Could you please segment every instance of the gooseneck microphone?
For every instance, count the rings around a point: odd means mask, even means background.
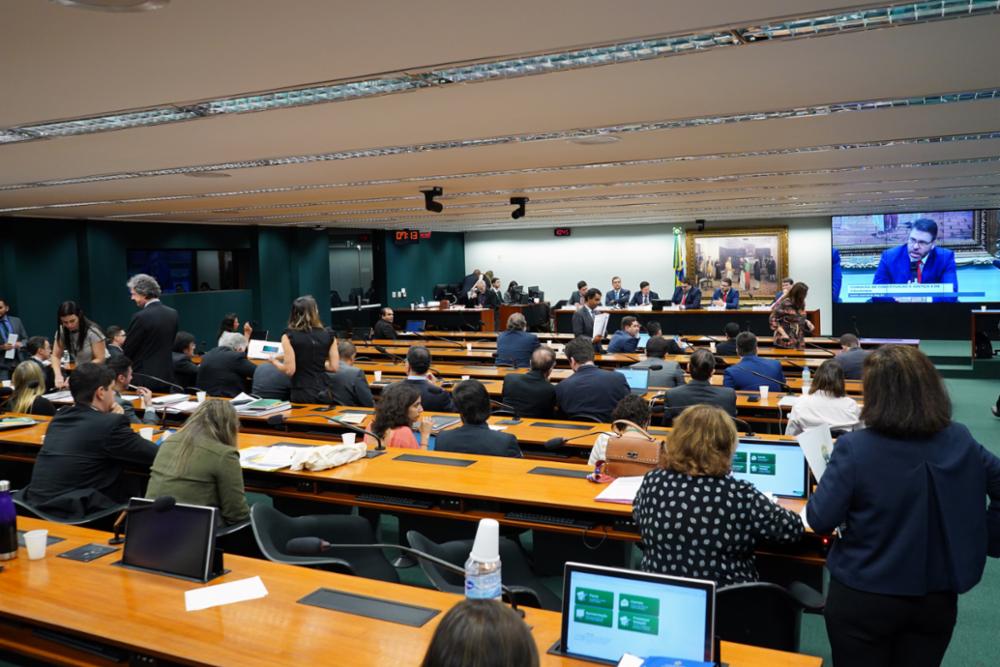
[[[393,361],[401,363],[405,363],[405,358],[395,354],[388,351],[385,346],[379,345],[374,345],[375,349],[382,354],[389,356]]]
[[[182,386],[168,380],[147,374],[137,372],[133,372],[133,377],[137,377],[151,379],[175,389],[179,390],[180,393],[187,393],[186,389]]]
[[[356,433],[370,436],[377,442],[376,451],[385,451],[384,439],[372,431],[360,427],[331,417],[325,418],[332,424],[346,429]]]
[[[114,532],[113,537],[108,540],[108,544],[113,545],[118,545],[124,543],[125,539],[121,534],[125,519],[127,515],[149,511],[160,513],[168,511],[176,506],[176,499],[172,496],[161,496],[154,499],[150,504],[142,504],[135,507],[129,507],[124,509],[116,520],[113,526]]]
[[[567,438],[565,437],[554,437],[544,442],[543,445],[546,450],[552,450],[557,449],[569,442],[591,436],[595,435],[592,431]],[[601,431],[597,433],[611,436],[615,435],[605,431]]]
[[[782,391],[787,393],[791,393],[791,387],[785,382],[781,380],[768,376],[762,374],[752,370],[748,371],[754,375],[758,377],[773,383],[779,385]]]

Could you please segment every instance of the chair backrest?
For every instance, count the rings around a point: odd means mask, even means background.
[[[262,553],[270,560],[284,560],[284,545],[291,539],[296,536],[286,516],[271,506],[264,503],[255,503],[251,508],[251,525],[255,538]]]
[[[573,415],[568,418],[569,421],[580,421],[585,422],[604,423],[608,420],[602,418],[598,416],[587,414],[579,414],[577,415]]]
[[[54,514],[39,509],[27,502],[23,496],[24,488],[12,492],[12,498],[20,514],[32,516],[51,522],[69,525],[81,525],[98,523],[105,519],[108,524],[113,523],[112,519],[126,508],[127,504],[119,504],[84,515],[78,515],[67,517]],[[101,525],[100,527],[110,529],[110,526]]]
[[[469,545],[459,542],[454,542],[447,545],[439,545],[416,531],[412,530],[407,532],[406,539],[411,547],[435,557],[463,567],[468,554]],[[421,568],[436,589],[443,592],[464,593],[464,580],[456,574],[441,569],[433,563],[424,559],[418,559]]]
[[[721,587],[716,592],[716,634],[724,640],[786,651],[797,652],[799,647],[802,605],[781,586],[763,581]]]

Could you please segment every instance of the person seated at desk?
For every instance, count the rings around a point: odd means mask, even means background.
[[[713,292],[712,303],[713,306],[725,306],[726,309],[737,309],[739,306],[739,294],[738,290],[733,289],[731,280],[727,278],[723,278],[721,282],[721,287]]]
[[[579,308],[573,313],[571,323],[574,336],[591,341],[594,352],[601,353],[601,341],[604,336],[595,336],[593,332],[595,316],[601,301],[601,291],[595,288],[591,288],[586,291],[585,298]]]
[[[114,400],[114,372],[105,365],[83,363],[75,369],[69,382],[74,404],[59,411],[50,423],[32,471],[31,480],[23,495],[26,502],[43,511],[65,518],[79,518],[113,506],[136,494],[137,488],[127,488],[135,479],[123,480],[123,466],[127,463],[148,467],[153,461],[157,452],[156,446],[132,430],[126,417],[118,410]]]
[[[445,614],[435,631],[423,660],[421,667],[534,667],[539,667],[538,650],[529,627],[519,615],[498,600],[465,599],[454,606]]]
[[[132,424],[156,424],[159,419],[152,405],[152,393],[147,387],[135,387],[134,391],[139,398],[144,411],[141,419],[137,414],[132,401],[124,399],[121,394],[129,389],[132,383],[133,375],[132,363],[129,358],[123,355],[107,359],[106,365],[115,373],[115,379],[113,387],[115,395],[115,402],[122,408],[122,412]]]
[[[370,430],[379,436],[386,447],[417,449],[427,448],[434,423],[428,418],[421,418],[423,410],[419,388],[403,382],[397,382],[386,387],[376,408],[374,419]],[[413,424],[419,424],[420,439],[418,443],[413,430]],[[373,446],[378,443],[366,434],[366,443]]]
[[[493,277],[491,284],[487,289],[484,296],[483,303],[484,307],[498,309],[503,303],[503,294],[501,288],[501,282],[500,278]]]
[[[804,531],[801,517],[770,500],[751,483],[734,479],[730,473],[738,436],[733,420],[720,408],[707,405],[696,405],[688,408],[675,419],[668,446],[661,451],[659,467],[645,475],[633,503],[633,515],[641,537],[643,557],[639,568],[643,571],[710,580],[721,586],[757,581],[754,550],[758,542],[789,543],[800,540]]]
[[[588,283],[584,280],[582,280],[577,282],[577,291],[572,293],[568,301],[568,305],[575,305],[579,307],[585,303],[586,299],[586,295],[589,290]]]
[[[588,417],[596,418],[601,422],[607,422],[614,408],[620,400],[631,392],[623,374],[598,368],[594,364],[594,354],[592,346],[588,341],[577,338],[565,345],[564,351],[574,375],[556,384],[556,398],[560,413],[566,418]]]
[[[665,404],[664,425],[670,426],[672,418],[691,405],[706,404],[719,407],[732,417],[736,417],[736,394],[734,389],[712,385],[710,379],[715,370],[715,357],[707,348],[699,348],[693,352],[688,362],[688,371],[691,378],[690,382],[666,391],[664,398]]]
[[[462,427],[442,431],[436,436],[435,451],[440,451],[497,456],[518,457],[522,456],[516,437],[511,434],[492,430],[487,423],[491,410],[489,394],[483,384],[477,380],[472,379],[459,382],[452,390],[452,397],[462,419]]]
[[[723,385],[738,390],[748,390],[757,391],[762,386],[768,386],[771,392],[780,392],[785,382],[785,377],[782,370],[780,361],[758,357],[757,337],[752,332],[744,331],[736,337],[737,353],[741,357],[740,362],[725,369]]]
[[[374,407],[374,401],[363,370],[353,366],[356,354],[356,348],[353,343],[347,340],[338,341],[338,349],[340,361],[338,369],[335,373],[327,373],[327,378],[332,394],[333,402],[337,405],[361,407]]]
[[[737,356],[737,350],[736,339],[740,332],[739,324],[735,322],[730,322],[725,325],[724,331],[726,339],[722,342],[718,343],[716,347],[716,354],[723,356]]]
[[[701,298],[702,296],[700,288],[696,287],[696,282],[695,278],[687,278],[681,285],[676,288],[672,297],[672,303],[680,306],[681,309],[697,309],[701,308]]]
[[[227,313],[222,320],[219,327],[217,335],[217,346],[222,346],[222,336],[227,333],[240,333],[241,331],[247,342],[251,339],[253,330],[249,321],[245,322],[241,330],[237,313]]]
[[[14,389],[13,394],[1,405],[0,409],[12,412],[40,415],[54,415],[56,411],[54,405],[42,395],[45,393],[45,378],[40,367],[30,360],[21,362],[15,369],[11,379]]]
[[[639,339],[639,333],[641,326],[637,318],[630,316],[624,316],[621,321],[621,329],[613,334],[607,349],[607,354],[622,353],[631,353],[636,351]]]
[[[172,358],[174,378],[180,386],[185,387],[195,386],[199,367],[193,363],[192,358],[195,354],[195,336],[187,331],[177,331],[172,348]]]
[[[434,412],[455,412],[455,408],[449,393],[439,386],[433,383],[433,376],[430,372],[432,360],[431,353],[427,347],[420,345],[410,347],[407,353],[405,363],[407,378],[401,382],[412,386],[420,392],[424,409]]]
[[[124,329],[117,325],[111,325],[106,329],[105,334],[106,349],[109,358],[113,358],[117,356],[124,356],[123,345],[126,338],[126,333]]]
[[[868,356],[869,352],[861,348],[859,339],[856,335],[849,333],[845,333],[840,337],[839,342],[842,351],[836,357],[838,361],[843,369],[845,379],[852,380],[861,380],[864,360]]]
[[[163,496],[171,496],[181,503],[219,508],[222,521],[226,524],[234,524],[249,518],[249,507],[245,496],[244,483],[238,448],[239,418],[229,401],[210,400],[202,402],[187,419],[182,427],[161,444],[151,467],[146,497],[151,499]]]
[[[616,307],[621,308],[628,304],[629,298],[631,294],[630,290],[622,288],[622,279],[618,276],[614,276],[611,281],[612,287],[607,293],[605,299],[605,305],[611,307]]]
[[[628,367],[632,369],[643,370],[649,370],[649,387],[676,387],[685,384],[684,371],[677,362],[665,360],[669,341],[661,336],[648,339],[645,351],[646,358]]]
[[[957,598],[981,580],[987,556],[1000,557],[1000,459],[973,438],[967,427],[952,420],[952,404],[942,378],[926,355],[913,347],[889,345],[874,350],[865,360],[863,378],[864,406],[860,415],[867,428],[839,436],[821,481],[806,505],[807,523],[821,535],[847,524],[826,558],[830,579],[824,614],[835,665],[939,665],[948,647],[957,618]]]
[[[523,286],[521,286],[515,281],[511,281],[504,296],[504,303],[511,304],[518,304],[521,302],[521,298],[524,292]]]
[[[635,432],[635,428],[628,426],[621,428],[614,423],[620,420],[629,421],[643,429],[648,429],[651,418],[651,412],[649,404],[640,394],[629,394],[620,400],[615,407],[611,415],[612,430],[619,435],[629,432]],[[609,434],[601,433],[596,439],[591,451],[588,461],[589,466],[596,467],[597,463],[605,460]]]
[[[649,281],[642,281],[639,285],[639,289],[632,297],[630,304],[632,306],[646,306],[651,305],[653,300],[659,300],[659,295],[651,290]]]
[[[397,340],[397,334],[393,325],[394,313],[392,308],[388,307],[382,307],[380,311],[380,319],[374,325],[372,331],[372,339],[379,340]]]
[[[197,386],[212,396],[232,398],[245,391],[248,380],[252,380],[257,366],[246,357],[247,340],[242,333],[226,332],[219,338],[219,346],[205,354],[200,364],[197,376]]]
[[[655,321],[647,321],[645,324],[646,332],[650,337],[650,338],[662,335],[662,328],[659,322]]]
[[[786,297],[795,283],[794,278],[786,277],[781,280],[781,290],[775,294],[774,300],[770,306],[773,309]]]
[[[797,399],[789,415],[785,435],[796,435],[810,428],[825,425],[831,428],[852,430],[859,422],[861,409],[856,400],[846,394],[843,370],[837,360],[832,358],[824,361],[813,375],[808,394]]]
[[[51,346],[49,340],[42,336],[33,336],[26,341],[25,348],[25,352],[28,356],[27,360],[37,365],[42,372],[45,379],[45,385],[46,393],[55,389],[55,379],[51,361]]]
[[[273,399],[286,401],[290,400],[291,388],[291,379],[284,373],[271,363],[263,363],[256,366],[253,377],[251,393],[265,399]]]
[[[497,363],[512,365],[516,368],[524,368],[529,366],[532,353],[540,345],[537,335],[526,331],[527,325],[526,319],[522,313],[514,312],[507,319],[507,330],[497,337]]]
[[[555,386],[549,380],[556,361],[555,351],[546,346],[540,346],[531,354],[530,369],[527,373],[507,373],[503,378],[502,402],[512,407],[519,417],[551,419],[554,415],[556,400]]]

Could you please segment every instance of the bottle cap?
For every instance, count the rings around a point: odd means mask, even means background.
[[[499,534],[499,525],[496,519],[481,519],[479,523],[474,543],[470,555],[473,559],[483,562],[495,562],[499,560],[498,546]]]
[[[7,480],[0,480],[0,492],[10,491],[10,482]]]

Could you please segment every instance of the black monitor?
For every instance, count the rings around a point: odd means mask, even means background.
[[[672,301],[668,299],[653,299],[652,302],[652,311],[663,311],[665,307],[669,307]]]
[[[121,562],[123,566],[204,582],[213,576],[213,565],[217,509],[212,507],[182,504],[178,503],[166,511],[147,510],[131,511],[127,518],[126,539]],[[152,500],[132,498],[129,504],[129,510],[152,504]]]
[[[432,294],[432,298],[439,301],[447,296],[447,295],[452,294],[451,290],[451,286],[448,284],[436,284],[433,289]]]
[[[529,299],[539,299],[539,301],[544,301],[544,292],[540,291],[539,286],[530,286],[527,288]]]

